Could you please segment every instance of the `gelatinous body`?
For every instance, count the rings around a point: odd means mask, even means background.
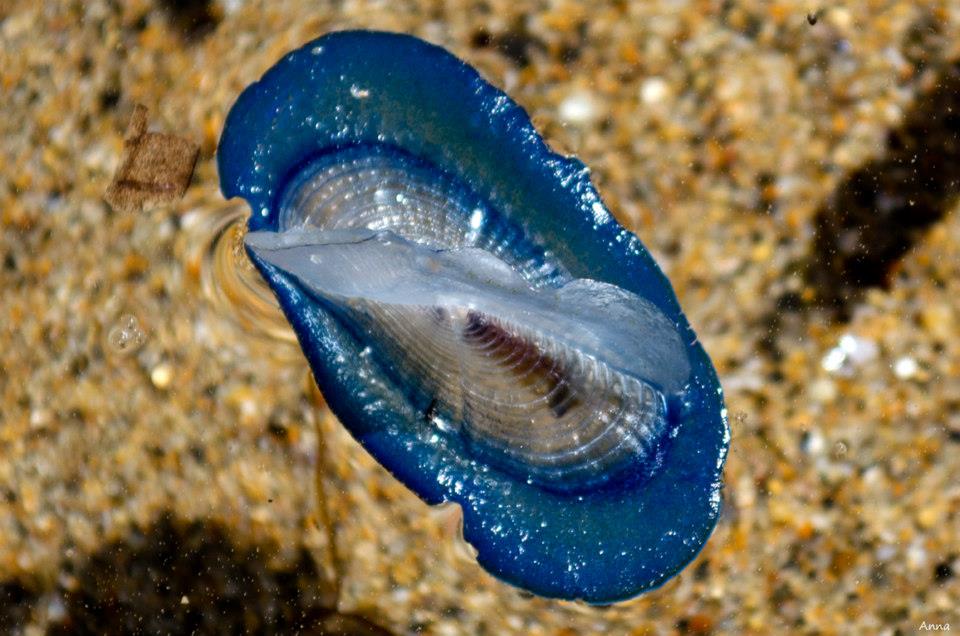
[[[369,344],[395,384],[409,388],[412,400],[432,405],[430,418],[438,426],[452,428],[466,437],[474,453],[485,455],[492,465],[550,490],[577,492],[633,474],[650,472],[668,425],[666,396],[681,390],[689,372],[684,346],[670,321],[642,298],[606,283],[584,280],[537,288],[526,282],[512,267],[482,248],[439,250],[403,239],[391,231],[356,230],[263,232],[252,233],[247,242],[257,257],[291,276]]]
[[[637,239],[611,219],[578,161],[551,153],[533,129],[524,111],[447,52],[410,37],[386,33],[344,32],[326,36],[289,55],[243,93],[229,115],[218,154],[223,193],[246,197],[252,208],[247,249],[279,299],[332,410],[372,455],[427,502],[456,501],[464,510],[464,536],[478,551],[478,561],[494,575],[541,595],[603,603],[628,598],[662,583],[689,562],[703,546],[718,516],[722,466],[729,440],[721,396],[714,370],[679,309],[668,282]]]

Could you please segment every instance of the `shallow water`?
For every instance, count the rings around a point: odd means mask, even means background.
[[[822,7],[746,0],[735,3],[652,2],[602,4],[503,2],[201,3],[186,12],[178,2],[17,3],[0,11],[0,81],[3,87],[0,199],[0,632],[39,633],[211,632],[284,633],[297,627],[338,633],[523,634],[622,633],[913,633],[925,625],[960,625],[960,342],[960,215],[956,212],[960,154],[951,143],[960,128],[949,107],[959,104],[960,11],[949,2],[853,2]],[[655,253],[721,376],[733,431],[721,522],[697,560],[662,588],[631,602],[603,609],[531,598],[491,578],[472,561],[455,510],[428,508],[372,461],[327,412],[285,320],[241,250],[245,204],[221,199],[213,157],[223,120],[237,94],[289,49],[339,28],[384,28],[412,33],[449,48],[522,103],[552,144],[582,158],[610,209]],[[184,136],[201,145],[194,176],[183,200],[117,213],[102,198],[122,156],[123,136],[136,102],[148,106],[150,129]]]

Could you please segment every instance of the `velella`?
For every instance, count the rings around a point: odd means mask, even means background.
[[[582,162],[550,151],[521,107],[449,52],[407,35],[352,31],[328,34],[287,55],[239,96],[228,117],[217,154],[223,195],[244,197],[251,206],[247,251],[277,297],[329,406],[348,430],[376,460],[427,503],[456,502],[463,510],[463,536],[476,550],[478,563],[498,578],[542,596],[607,604],[632,597],[663,584],[700,553],[719,516],[723,466],[729,438],[721,390],[711,363],[681,311],[670,284],[637,237],[619,225],[604,206]]]

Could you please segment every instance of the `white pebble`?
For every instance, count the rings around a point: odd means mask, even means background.
[[[878,357],[878,347],[876,343],[869,339],[845,333],[839,340],[837,346],[828,351],[821,361],[822,368],[829,373],[845,376],[851,376],[855,368],[863,365]]]
[[[914,376],[918,370],[918,364],[913,358],[904,356],[898,359],[894,365],[894,374],[900,379],[905,380]]]
[[[589,123],[597,117],[598,113],[598,109],[592,94],[586,91],[577,91],[566,97],[559,105],[559,115],[562,120],[567,123],[577,125]]]
[[[816,430],[811,430],[804,440],[803,445],[803,450],[812,455],[818,455],[822,454],[825,448],[825,441],[822,435]]]
[[[151,381],[155,387],[162,390],[169,387],[173,378],[173,371],[169,364],[161,363],[151,371]]]
[[[839,347],[834,347],[822,358],[821,363],[822,368],[829,373],[834,373],[840,370],[846,361],[847,357],[843,350]]]
[[[657,77],[651,77],[644,81],[641,87],[640,94],[641,100],[648,105],[654,105],[664,100],[667,96],[669,92],[669,86],[663,78]]]

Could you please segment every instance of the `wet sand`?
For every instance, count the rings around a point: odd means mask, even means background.
[[[223,616],[209,629],[278,633],[340,620],[339,633],[437,634],[916,633],[923,623],[960,625],[960,240],[958,145],[942,141],[960,135],[959,106],[960,6],[949,2],[618,2],[586,8],[576,2],[224,2],[177,10],[182,3],[17,3],[0,11],[0,84],[5,105],[0,129],[0,630],[37,635],[58,629],[121,630],[137,603],[153,603],[140,625],[145,632],[186,630],[193,615]],[[581,157],[613,214],[640,237],[664,268],[724,384],[733,433],[721,521],[703,553],[679,577],[635,601],[601,609],[528,597],[486,575],[458,542],[456,511],[429,509],[371,460],[326,411],[291,335],[270,305],[259,299],[232,230],[244,207],[219,195],[214,154],[223,120],[237,94],[291,48],[341,27],[405,31],[447,47],[515,97],[554,146]],[[103,197],[122,156],[124,132],[137,102],[149,107],[150,129],[189,137],[201,145],[193,180],[183,200],[133,213],[114,212]],[[195,576],[176,577],[151,545],[167,541],[194,555]],[[224,602],[235,579],[254,591],[243,605]],[[317,504],[318,461],[326,508]]]

